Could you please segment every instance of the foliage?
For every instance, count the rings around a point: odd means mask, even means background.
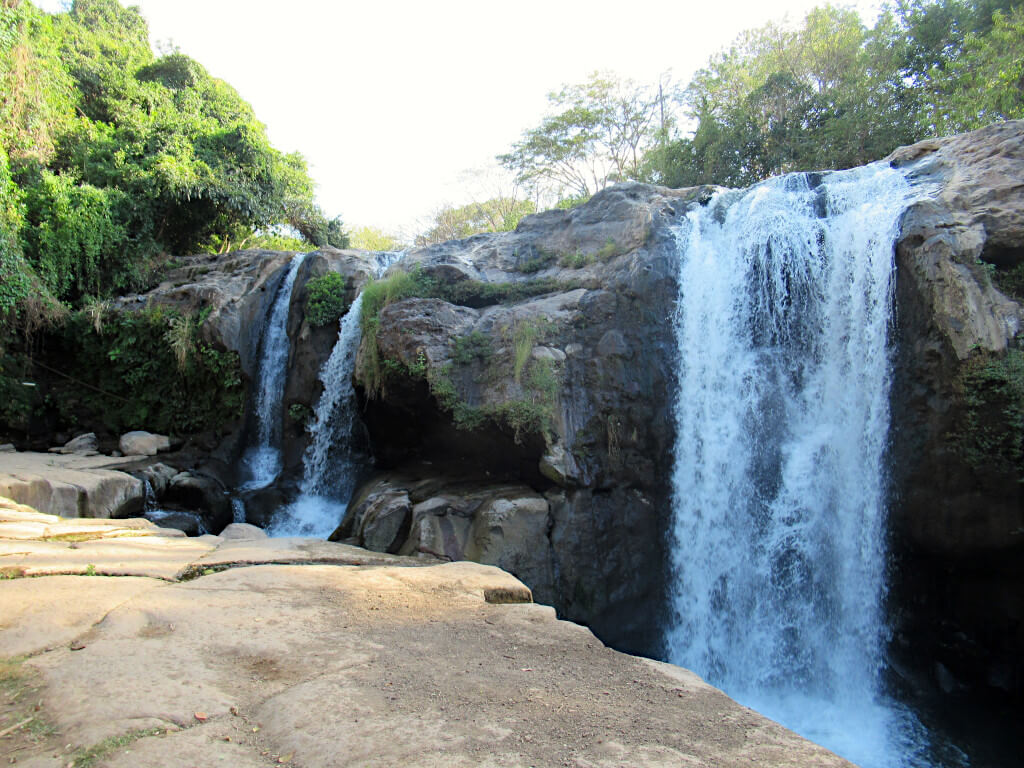
[[[350,242],[350,247],[370,251],[381,252],[402,250],[404,244],[399,236],[387,233],[375,227],[363,226],[352,231],[349,238]]]
[[[798,27],[772,23],[746,32],[695,75],[685,90],[684,103],[693,130],[649,151],[641,174],[645,179],[675,187],[708,184],[743,186],[783,172],[829,168],[846,168],[879,159],[897,147],[942,132],[960,131],[1024,114],[1024,74],[1019,53],[1024,42],[1024,12],[1014,0],[895,0],[868,30],[854,11],[827,5],[811,10]]]
[[[951,437],[959,453],[979,473],[994,476],[1016,476],[1024,483],[1024,381],[1024,352],[1012,348],[1001,356],[977,354],[964,364],[958,379],[958,387],[962,393],[965,408],[957,429]]]
[[[289,418],[295,423],[305,427],[314,419],[314,411],[310,406],[302,403],[292,403],[288,409]]]
[[[942,132],[953,132],[971,130],[999,120],[1016,119],[1024,117],[1024,28],[1024,6],[1017,6],[1007,13],[997,10],[992,17],[992,28],[984,34],[973,32],[965,36],[961,54],[952,60],[935,79],[936,98],[933,120]]]
[[[531,200],[522,200],[511,197],[496,197],[480,203],[472,203],[458,207],[445,206],[435,213],[431,228],[415,238],[415,245],[420,246],[440,243],[452,240],[461,239],[480,233],[509,231],[515,228],[523,217],[536,212],[536,205]]]
[[[306,285],[308,294],[305,306],[305,317],[312,326],[319,327],[337,323],[347,310],[347,303],[345,299],[346,280],[338,273],[332,271],[326,273],[320,277],[309,280]]]
[[[466,335],[455,338],[453,342],[453,360],[457,365],[468,366],[476,362],[487,364],[493,354],[493,348],[490,336],[479,331],[474,331]]]
[[[91,317],[85,312],[77,313],[51,335],[46,367],[37,372],[37,376],[56,375],[49,387],[49,402],[65,425],[100,424],[115,432],[138,429],[178,434],[217,429],[241,415],[244,402],[244,389],[237,354],[214,349],[197,338],[198,319],[159,308],[113,312],[104,321],[101,333],[97,332]]]
[[[498,157],[499,162],[516,175],[516,182],[526,187],[551,193],[557,197],[588,197],[615,180],[638,179],[645,154],[654,147],[667,128],[664,121],[656,122],[656,116],[664,114],[664,92],[640,86],[629,80],[622,80],[610,73],[593,72],[585,83],[564,86],[558,91],[547,94],[551,110],[538,127],[527,130],[509,152]]]
[[[49,307],[58,302],[78,303],[87,295],[100,298],[146,286],[166,252],[222,251],[265,236],[279,227],[289,227],[315,246],[344,246],[348,240],[340,219],[330,219],[314,204],[313,187],[303,157],[274,150],[249,105],[227,84],[210,76],[200,64],[177,52],[157,58],[149,47],[147,25],[137,9],[123,7],[115,0],[76,0],[67,12],[47,14],[26,1],[0,3],[0,269],[4,278],[0,293],[0,315],[23,322],[33,294]]]

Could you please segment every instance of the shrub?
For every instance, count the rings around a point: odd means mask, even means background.
[[[320,327],[337,323],[347,310],[347,304],[345,300],[346,280],[337,272],[328,272],[322,276],[308,281],[307,285],[308,295],[305,307],[305,316],[310,325]]]
[[[466,366],[478,361],[485,364],[493,354],[492,342],[488,335],[478,331],[474,331],[469,334],[454,339],[453,361],[460,366]]]

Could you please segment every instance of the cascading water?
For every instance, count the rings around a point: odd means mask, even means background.
[[[257,441],[244,454],[242,464],[247,478],[240,489],[250,490],[268,486],[276,479],[281,470],[281,454],[282,428],[281,407],[286,379],[290,344],[287,332],[287,323],[292,291],[297,274],[307,254],[295,254],[278,288],[264,327],[254,400],[254,415],[257,421]]]
[[[357,475],[351,440],[356,417],[355,396],[352,380],[356,355],[361,337],[361,318],[362,298],[360,294],[341,319],[338,339],[319,376],[324,388],[316,407],[309,443],[303,457],[304,472],[299,495],[290,505],[278,511],[267,533],[273,536],[308,536],[325,538],[333,532],[343,517]],[[381,252],[375,254],[375,273],[379,278],[404,252]]]
[[[900,215],[915,195],[899,171],[878,164],[822,177],[792,175],[770,180],[744,191],[724,191],[688,215],[677,231],[680,292],[676,320],[679,359],[674,476],[673,622],[665,638],[670,661],[691,668],[739,700],[865,767],[916,765],[923,737],[915,719],[885,698],[880,679],[884,665],[885,522],[887,482],[883,464],[888,439],[891,362],[888,336],[892,313],[894,243]]]
[[[360,294],[342,319],[338,340],[319,375],[324,389],[315,409],[315,419],[310,434],[310,442],[303,457],[304,471],[299,498],[278,512],[267,532],[273,536],[311,536],[326,538],[339,524],[346,508],[346,502],[352,490],[355,477],[351,447],[351,434],[355,419],[354,392],[351,381],[359,341],[362,298]]]

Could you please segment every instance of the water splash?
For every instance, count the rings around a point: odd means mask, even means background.
[[[282,419],[281,408],[286,380],[290,343],[287,333],[287,324],[293,286],[300,267],[307,254],[295,254],[292,259],[287,272],[279,285],[264,327],[254,400],[253,412],[257,421],[257,441],[247,449],[241,462],[247,479],[241,486],[241,490],[251,490],[265,487],[274,482],[281,470]]]
[[[901,214],[915,194],[899,172],[878,164],[817,179],[799,174],[770,180],[745,191],[719,192],[708,205],[692,211],[678,229],[680,296],[675,320],[679,357],[674,475],[673,622],[665,638],[670,661],[692,668],[735,698],[862,765],[877,768],[914,764],[924,749],[924,733],[911,715],[883,697],[880,678],[884,664],[885,524],[887,479],[883,464],[888,432],[891,367],[888,334],[892,313],[894,243]]]

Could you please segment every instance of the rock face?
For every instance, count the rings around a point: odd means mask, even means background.
[[[622,183],[595,196],[587,205],[572,211],[553,211],[525,219],[515,232],[474,237],[410,252],[398,267],[428,286],[424,296],[387,304],[380,313],[374,338],[362,340],[356,374],[366,398],[364,418],[378,465],[398,475],[363,486],[338,535],[390,551],[429,551],[452,559],[471,558],[508,567],[568,618],[585,622],[616,646],[657,653],[656,619],[663,609],[665,528],[667,523],[672,430],[669,412],[674,371],[670,317],[677,293],[675,260],[669,227],[688,208],[707,198],[708,190],[673,190]],[[415,482],[436,482],[441,489],[423,495],[414,489]]]
[[[907,210],[897,251],[897,351],[893,411],[893,466],[898,494],[892,507],[894,549],[901,562],[893,592],[905,638],[917,638],[907,656],[921,658],[922,638],[930,645],[925,656],[936,661],[928,673],[947,690],[968,686],[990,686],[1019,693],[1024,687],[1024,497],[1021,490],[1024,390],[1019,333],[1024,326],[1020,278],[1024,250],[1024,122],[997,124],[970,134],[925,142],[899,150],[889,159],[918,183],[937,186],[936,196]]]
[[[145,294],[120,301],[120,306],[127,309],[143,304],[157,304],[195,312],[204,310],[207,318],[201,329],[204,340],[219,348],[238,352],[243,373],[252,381],[260,363],[260,345],[267,314],[293,254],[249,249],[219,256],[205,255],[185,257],[158,287]],[[288,313],[287,332],[292,342],[283,410],[286,415],[291,406],[313,407],[322,388],[317,378],[320,368],[329,355],[337,336],[337,327],[315,328],[304,317],[308,281],[329,271],[339,272],[347,279],[350,301],[373,273],[372,255],[359,251],[344,251],[328,248],[307,255],[296,277]],[[307,440],[302,424],[286,420],[283,451],[286,472],[293,475],[298,470]],[[241,433],[221,446],[220,455],[231,462],[242,448],[254,425],[246,422]]]

